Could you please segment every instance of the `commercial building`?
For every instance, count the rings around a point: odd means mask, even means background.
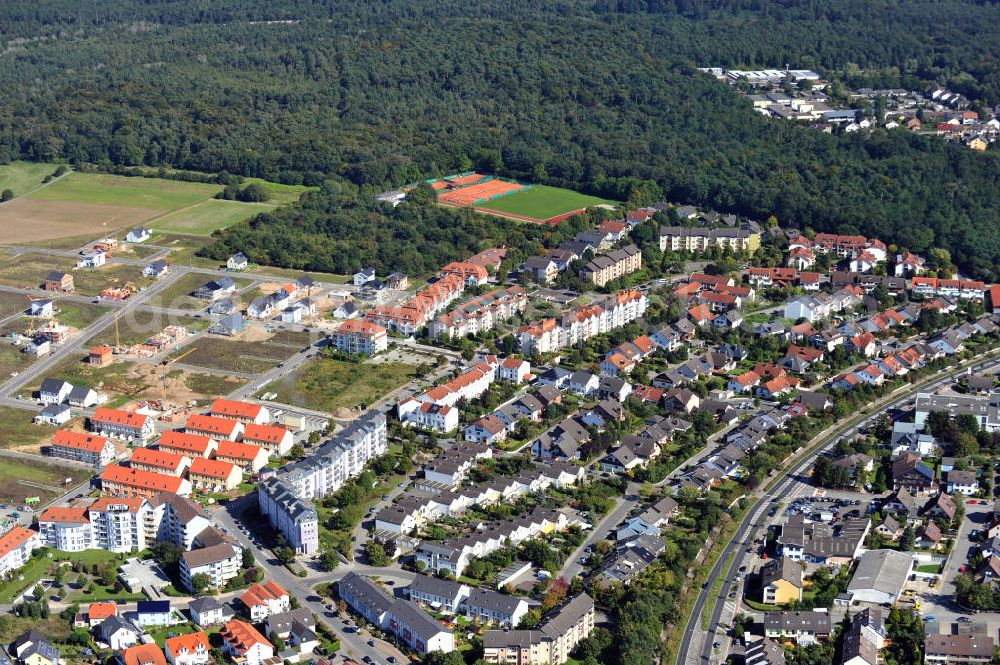
[[[847,591],[853,601],[891,606],[899,597],[914,564],[914,559],[911,554],[890,550],[871,550],[863,554],[852,579],[848,586]]]

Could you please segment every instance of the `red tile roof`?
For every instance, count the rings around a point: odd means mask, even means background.
[[[189,476],[202,476],[220,479],[225,479],[229,478],[234,468],[237,468],[233,463],[217,460],[212,460],[204,458],[195,458],[192,463],[189,472]]]
[[[236,651],[240,654],[245,654],[249,649],[258,644],[262,644],[273,649],[273,645],[255,628],[250,624],[237,619],[233,619],[224,625],[221,631],[222,638]]]
[[[202,631],[165,639],[165,648],[172,654],[177,655],[184,652],[193,653],[197,651],[199,646],[207,653],[211,649],[206,633]]]
[[[109,465],[101,474],[100,479],[102,483],[115,483],[152,491],[177,493],[183,482],[181,478],[157,473],[137,470],[115,465]]]
[[[54,522],[72,524],[80,524],[89,522],[86,508],[64,507],[49,507],[38,518],[39,523],[46,522]]]
[[[264,408],[263,406],[256,404],[224,399],[218,399],[213,404],[209,412],[209,415],[220,417],[235,418],[247,418],[254,419],[258,417]]]
[[[232,436],[233,432],[239,427],[240,423],[235,420],[195,414],[188,416],[184,429],[196,432],[210,432],[211,434],[223,436]]]
[[[154,643],[131,646],[125,650],[121,656],[125,665],[168,665],[163,651]]]
[[[113,616],[117,616],[117,605],[112,602],[97,602],[90,605],[88,609],[88,618],[92,621],[96,619],[102,620]]]
[[[129,427],[137,429],[141,429],[150,417],[146,415],[133,412],[127,412],[122,410],[100,407],[91,418],[93,422],[110,424]]]
[[[225,440],[220,442],[219,446],[216,451],[216,456],[249,461],[255,460],[263,449],[258,446],[246,443]]]
[[[0,536],[0,558],[3,557],[22,546],[30,539],[38,535],[38,532],[18,526],[15,527],[2,536]]]
[[[248,424],[244,430],[243,436],[244,440],[261,441],[278,444],[288,436],[288,430],[280,426]]]
[[[67,430],[57,430],[53,437],[52,445],[99,454],[103,451],[109,439],[94,435],[75,432]]]
[[[166,448],[194,453],[200,456],[207,454],[212,439],[208,436],[188,433],[174,430],[170,430],[163,433],[158,445],[160,449]]]
[[[182,468],[185,463],[185,457],[181,455],[163,450],[156,450],[142,447],[134,450],[129,461],[131,467],[136,468],[136,465],[146,465],[177,472]]]

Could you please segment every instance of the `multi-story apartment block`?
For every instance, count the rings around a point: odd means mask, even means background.
[[[36,531],[16,526],[0,537],[0,577],[17,570],[28,562],[33,551],[43,545],[40,534]]]
[[[239,439],[243,432],[245,425],[239,420],[227,418],[221,418],[197,414],[191,414],[185,424],[185,431],[190,434],[202,435],[218,440],[228,439],[233,440]]]
[[[76,552],[91,549],[91,524],[85,508],[63,507],[49,507],[38,518],[40,536],[44,546],[68,552]]]
[[[570,653],[578,643],[590,635],[594,629],[595,609],[593,600],[586,593],[581,593],[546,614],[535,630],[500,631],[496,630],[485,631],[483,635],[484,659],[487,663],[526,665],[561,665],[568,661]]]
[[[172,430],[167,430],[162,436],[156,447],[160,450],[190,457],[212,457],[218,445],[217,441],[207,436]]]
[[[387,446],[387,427],[385,413],[371,412],[357,419],[349,426],[318,448],[311,457],[279,469],[276,476],[261,483],[258,489],[258,499],[261,512],[267,516],[272,526],[280,531],[298,552],[312,555],[318,548],[317,515],[309,500],[326,496],[338,490],[347,479],[359,474],[370,460],[385,453]]]
[[[219,445],[215,453],[215,459],[237,465],[246,473],[255,474],[267,464],[269,456],[267,450],[262,447],[248,443],[244,443],[224,440]]]
[[[129,467],[133,469],[180,477],[184,475],[191,463],[191,459],[189,457],[164,450],[147,448],[137,448],[133,452],[129,462]]]
[[[153,511],[151,504],[145,499],[137,497],[127,498],[99,497],[86,509],[91,529],[91,547],[124,553],[143,550],[156,539],[149,537],[145,526]]]
[[[228,543],[220,544],[184,552],[179,563],[181,582],[188,591],[195,591],[192,580],[195,575],[205,574],[210,578],[209,588],[221,588],[231,579],[235,578],[241,571],[242,551],[238,550]]]
[[[96,466],[104,466],[110,463],[115,457],[115,446],[108,438],[65,430],[57,430],[47,451],[50,456],[77,461]]]
[[[711,229],[700,227],[678,227],[660,227],[660,251],[678,251],[701,252],[713,247],[728,248],[733,251],[747,252],[751,253],[760,247],[761,237],[759,233],[755,233],[742,229]]]
[[[641,267],[642,253],[635,244],[620,249],[614,250],[598,256],[584,266],[579,272],[581,278],[598,286],[602,287],[609,282],[631,273],[638,271]]]
[[[385,327],[363,320],[353,319],[345,322],[331,335],[331,341],[335,349],[346,353],[358,355],[374,355],[386,350],[388,345],[388,331]]]
[[[150,513],[144,522],[148,539],[170,542],[185,550],[191,550],[197,537],[212,525],[212,521],[201,506],[188,498],[169,493],[161,493],[149,499]]]
[[[236,488],[242,480],[243,475],[240,467],[232,463],[216,459],[195,458],[188,472],[188,476],[193,488],[203,492],[225,492]]]

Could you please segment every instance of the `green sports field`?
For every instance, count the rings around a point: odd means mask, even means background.
[[[535,185],[529,189],[476,205],[477,207],[543,220],[583,208],[593,207],[601,204],[618,205],[615,202],[565,189],[541,185]]]

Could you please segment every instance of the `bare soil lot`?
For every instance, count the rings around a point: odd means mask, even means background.
[[[92,204],[73,201],[60,201],[26,198],[13,201],[0,207],[0,227],[5,231],[0,242],[13,245],[90,234],[96,237],[102,234],[104,222],[109,232],[132,226],[155,216],[160,212],[154,209],[113,205]]]

